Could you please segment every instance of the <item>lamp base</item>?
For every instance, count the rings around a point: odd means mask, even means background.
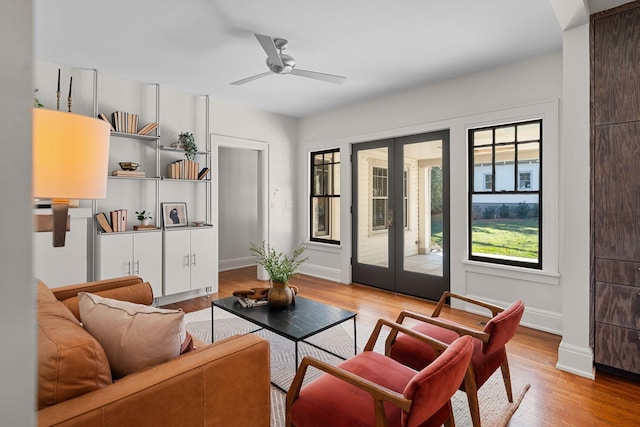
[[[66,234],[66,227],[69,207],[68,200],[62,201],[58,201],[54,199],[52,203],[53,219],[53,247],[61,247],[65,246]]]

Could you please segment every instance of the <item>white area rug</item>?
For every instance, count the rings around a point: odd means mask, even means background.
[[[508,402],[499,369],[479,390],[478,397],[480,405],[482,427],[504,427],[518,407],[530,385],[512,377],[514,403]],[[270,341],[271,353],[272,381],[284,388],[288,388],[295,374],[294,343],[267,331],[255,332]],[[314,336],[309,341],[346,357],[353,356],[353,324],[351,320]],[[214,310],[215,328],[215,341],[233,335],[246,333],[255,329],[255,325],[217,308]],[[187,330],[203,342],[211,342],[211,308],[186,314]],[[271,427],[284,426],[285,394],[272,385],[271,390]],[[472,426],[467,400],[465,393],[458,391],[452,399],[456,426],[463,427]],[[333,363],[340,363],[340,359],[306,344],[299,343],[300,361],[306,354]],[[374,325],[365,325],[357,322],[357,336],[358,352],[363,348]],[[387,334],[381,334],[374,351],[384,352],[384,339]],[[310,369],[305,379],[305,383],[318,376],[320,372]]]

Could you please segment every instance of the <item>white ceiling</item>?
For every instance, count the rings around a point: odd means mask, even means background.
[[[81,0],[35,0],[35,51],[37,59],[78,67],[94,68],[106,73],[141,81],[158,83],[177,90],[210,95],[217,100],[295,117],[302,117],[339,106],[494,67],[544,53],[561,50],[562,32],[549,0],[175,0],[112,0],[100,2]],[[260,33],[290,40],[286,53],[296,58],[297,68],[347,76],[343,86],[290,75],[272,75],[241,86],[230,86],[230,82],[267,71],[265,54],[253,33]]]

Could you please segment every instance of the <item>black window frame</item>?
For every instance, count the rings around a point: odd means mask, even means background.
[[[326,239],[318,237],[314,237],[314,200],[322,201],[326,208],[330,211],[332,204],[329,199],[337,198],[340,199],[339,189],[336,194],[335,185],[335,176],[327,180],[328,184],[331,188],[326,188],[325,181],[322,181],[320,194],[316,194],[316,173],[319,166],[325,169],[322,173],[329,173],[335,174],[335,165],[340,165],[342,157],[339,148],[310,152],[310,196],[309,207],[310,211],[309,226],[309,241],[338,245],[340,244],[340,240],[330,239]],[[331,229],[331,212],[325,212],[324,217],[328,228]],[[319,155],[323,155],[323,162],[319,164],[315,164],[314,159]],[[324,156],[331,154],[331,161],[324,161]],[[335,161],[335,153],[339,154],[339,161]],[[336,216],[340,221],[340,212],[337,212]],[[338,173],[338,180],[341,174]]]
[[[477,261],[494,264],[507,265],[541,270],[543,265],[543,254],[542,250],[543,234],[543,190],[542,186],[543,176],[543,119],[536,119],[468,129],[468,180],[469,184],[468,199],[468,260]],[[485,256],[473,254],[473,201],[475,195],[489,195],[491,194],[507,195],[532,194],[538,194],[538,257],[537,262],[530,262],[507,258],[503,256]],[[475,173],[474,149],[478,147],[474,146],[474,132],[492,130],[492,143],[483,146],[491,146],[492,190],[485,190],[485,179],[483,176],[482,190],[475,190]],[[519,183],[520,173],[518,159],[518,145],[537,142],[539,151],[538,190],[519,189]],[[504,145],[514,145],[514,190],[496,190],[496,171],[495,148]],[[518,141],[518,127],[534,123],[539,124],[539,138],[535,140],[526,140]],[[515,127],[514,141],[496,143],[496,129]],[[533,187],[533,173],[531,183]]]

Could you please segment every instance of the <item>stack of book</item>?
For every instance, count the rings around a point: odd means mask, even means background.
[[[167,164],[167,178],[172,179],[178,179],[201,180],[205,178],[209,172],[209,168],[205,167],[201,169],[199,167],[199,163],[188,159],[184,159]]]
[[[127,209],[121,209],[109,212],[110,221],[105,213],[101,212],[96,215],[97,222],[105,233],[119,232],[126,231],[127,227]]]
[[[111,114],[112,120],[111,120],[103,113],[98,113],[98,118],[99,118],[109,123],[111,131],[123,133],[131,133],[141,135],[147,135],[157,128],[157,123],[151,122],[139,129],[138,128],[139,115],[126,112],[116,111]]]

